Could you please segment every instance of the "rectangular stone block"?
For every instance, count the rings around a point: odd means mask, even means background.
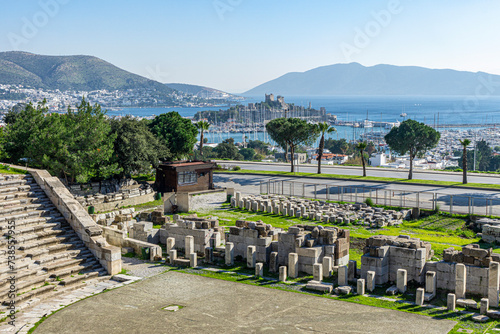
[[[280,266],[279,269],[279,281],[284,282],[286,281],[287,275],[287,267],[285,266]]]
[[[373,271],[368,271],[366,275],[367,279],[367,290],[371,292],[373,292],[375,289],[375,272]]]
[[[225,264],[229,266],[235,265],[234,264],[234,244],[231,242],[227,242],[225,246]]]
[[[192,253],[194,252],[194,237],[190,235],[189,235],[185,237],[185,249],[186,259]]]
[[[447,296],[447,310],[451,311],[455,311],[456,305],[456,295],[452,293],[449,293]]]
[[[248,246],[247,249],[247,267],[250,268],[255,268],[256,260],[256,247],[254,246]]]
[[[278,253],[276,252],[271,252],[270,256],[269,265],[269,271],[273,273],[276,273],[278,270]]]
[[[499,262],[491,261],[489,265],[488,278],[488,292],[489,306],[494,307],[499,307]]]
[[[263,277],[263,263],[260,262],[255,264],[255,276],[258,277]]]
[[[346,266],[340,266],[338,269],[338,284],[339,286],[343,286],[348,285],[348,267]]]
[[[190,263],[190,267],[194,267],[193,268],[197,267],[197,255],[196,253],[192,253],[189,255]]]
[[[172,248],[173,249],[175,245],[175,238],[170,237],[168,238],[167,239],[166,245],[167,251],[168,254]]]
[[[332,273],[332,267],[333,261],[332,257],[328,256],[324,256],[323,259],[322,263],[323,265],[323,276],[324,278],[328,278],[331,277]]]
[[[170,264],[172,264],[173,265],[175,260],[177,259],[177,250],[173,249],[171,249],[169,253],[169,258]]]
[[[424,296],[425,292],[424,288],[418,288],[416,291],[416,299],[415,304],[419,306],[422,306],[424,303]]]
[[[399,293],[405,293],[407,288],[407,271],[404,269],[398,269],[397,272],[397,288]]]
[[[437,292],[437,277],[436,272],[430,271],[429,270],[426,274],[425,287],[425,291],[426,293],[430,293],[432,294]]]
[[[348,264],[348,279],[349,281],[353,281],[356,279],[357,265],[357,261],[353,260],[350,260]]]
[[[466,268],[464,264],[458,263],[455,266],[455,293],[457,298],[459,299],[463,299],[465,298],[466,290]]]
[[[313,265],[313,280],[316,281],[321,282],[323,278],[323,265],[318,263]]]
[[[296,253],[289,253],[288,260],[288,265],[289,277],[293,278],[297,278],[298,276],[298,254]]]
[[[357,294],[360,295],[364,295],[365,293],[365,280],[363,279],[357,279]]]
[[[480,314],[482,315],[486,315],[488,311],[489,307],[489,302],[488,298],[482,298],[480,302]]]

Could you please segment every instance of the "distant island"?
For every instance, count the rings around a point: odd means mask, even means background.
[[[271,92],[289,96],[314,96],[363,95],[367,96],[400,95],[470,95],[493,96],[500,96],[500,76],[481,72],[476,73],[446,69],[434,69],[412,66],[379,65],[366,67],[358,63],[350,63],[348,64],[337,64],[315,68],[305,72],[292,72],[262,84],[244,93],[243,96],[256,96]]]
[[[196,90],[215,92],[221,92],[210,94],[194,94],[189,92],[189,85],[173,87],[126,71],[96,57],[80,55],[74,56],[52,56],[40,55],[24,52],[13,51],[11,52],[0,52],[0,100],[8,101],[0,103],[0,109],[6,109],[19,102],[35,101],[46,99],[52,110],[64,109],[85,95],[90,101],[99,103],[106,107],[153,107],[180,106],[184,107],[226,105],[241,98],[211,88],[196,86],[191,86]]]

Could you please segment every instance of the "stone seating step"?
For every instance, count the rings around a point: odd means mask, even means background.
[[[34,290],[29,291],[16,297],[16,304],[25,302],[26,301],[33,298],[48,293],[46,292],[54,291],[54,289],[58,286],[54,284],[48,284],[50,285],[43,286],[38,288]],[[5,305],[8,303],[8,299],[7,301],[4,300],[2,304]]]
[[[97,271],[93,271],[82,275],[76,275],[72,277],[67,278],[60,282],[60,285],[66,286],[70,286],[81,282],[87,280],[98,277],[99,276],[99,272]]]
[[[80,255],[87,255],[86,251],[83,249],[78,249],[76,250],[70,250],[66,252],[62,252],[48,255],[35,260],[34,263],[40,265],[63,259],[72,258],[73,258]]]
[[[39,231],[35,233],[27,234],[21,235],[23,236],[18,236],[16,237],[17,245],[22,245],[34,240],[41,240],[48,237],[60,235],[67,234],[67,231],[60,229],[51,229],[49,230]],[[0,247],[5,246],[7,246],[8,241],[7,239],[5,240],[0,240]],[[18,249],[22,250],[26,250],[19,247]]]
[[[23,204],[16,206],[6,207],[0,208],[0,217],[8,216],[19,213],[20,212],[25,212],[54,210],[56,209],[54,205],[49,201],[49,203],[41,203],[27,204]]]
[[[22,236],[22,235],[26,234],[30,234],[39,232],[48,231],[55,229],[61,229],[62,227],[61,222],[56,222],[54,223],[42,224],[26,227],[20,229],[16,229],[15,233],[16,237]],[[4,232],[4,236],[8,235],[7,231],[5,234]]]
[[[51,273],[71,267],[82,265],[87,262],[87,259],[83,258],[81,259],[67,259],[55,262],[45,265],[42,269],[48,273]],[[84,267],[86,267],[85,264]]]
[[[51,246],[52,245],[61,243],[66,242],[70,242],[72,238],[77,237],[76,234],[64,234],[64,235],[53,237],[51,237],[39,240],[19,246],[18,250],[26,251],[34,248]]]
[[[35,275],[29,279],[17,280],[15,286],[17,290],[17,293],[22,293],[44,285],[46,283],[44,282],[53,281],[49,278],[49,274],[43,275]],[[8,298],[9,290],[9,285],[10,283],[7,279],[7,285],[5,289],[0,288],[0,300],[2,303]]]
[[[16,230],[21,229],[43,225],[61,223],[66,221],[58,212],[53,214],[39,217],[29,217],[20,220],[16,220],[14,225]],[[0,232],[7,233],[10,225],[6,222],[2,222],[0,225]]]
[[[59,268],[54,272],[50,273],[52,278],[53,277],[58,277],[62,278],[88,270],[98,269],[100,268],[100,264],[99,264],[96,259],[95,261],[87,261],[87,263],[64,267],[63,268]]]
[[[2,225],[6,225],[8,221],[15,221],[18,226],[17,222],[20,221],[30,218],[39,217],[58,214],[60,213],[54,208],[49,208],[45,210],[43,210],[25,211],[20,213],[4,215],[0,216],[0,223],[2,223]]]

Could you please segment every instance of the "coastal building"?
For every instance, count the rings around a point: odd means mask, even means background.
[[[349,156],[344,154],[324,153],[323,153],[321,161],[321,164],[330,165],[331,165],[338,164],[336,165],[344,164],[349,158]],[[312,157],[312,161],[310,162],[316,162],[318,158],[318,154],[314,154]]]
[[[294,153],[294,161],[298,162],[299,163],[303,163],[307,162],[307,154],[305,153]],[[285,160],[285,156],[284,153],[275,153],[275,159],[279,161],[279,160],[283,161]],[[288,160],[292,159],[291,158],[291,153],[288,153]]]

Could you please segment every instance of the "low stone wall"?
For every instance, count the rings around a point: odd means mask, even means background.
[[[121,252],[119,248],[109,245],[104,237],[102,228],[94,221],[57,177],[53,177],[45,170],[28,169],[38,184],[44,191],[51,201],[61,213],[87,247],[95,256],[110,275],[118,274],[121,270]]]
[[[155,199],[155,193],[152,192],[147,194],[134,197],[107,202],[98,203],[92,204],[97,212],[116,210],[122,207],[131,206],[137,205],[154,201]],[[80,203],[85,207],[86,207],[85,203]]]
[[[127,248],[125,247],[133,248],[136,254],[142,254],[143,249],[147,249],[149,253],[149,260],[153,261],[156,260],[161,259],[162,253],[162,248],[158,245],[135,239],[127,237],[126,231],[113,228],[109,227],[102,227],[104,236],[109,243],[115,246],[122,248]]]

